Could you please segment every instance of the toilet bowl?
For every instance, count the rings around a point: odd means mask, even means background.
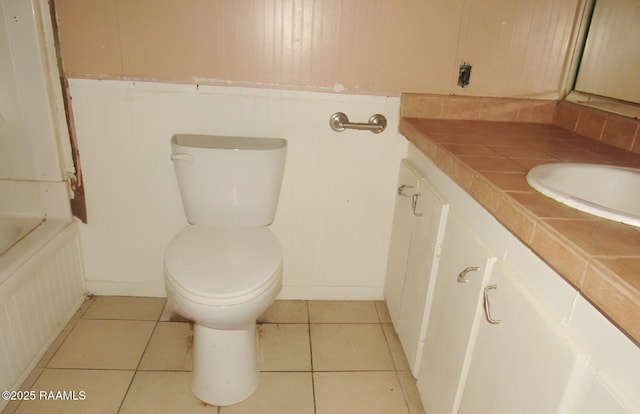
[[[192,377],[192,392],[201,400],[217,405],[230,405],[241,401],[253,393],[259,383],[259,368],[256,329],[256,319],[273,303],[282,286],[282,254],[276,238],[267,227],[227,227],[189,226],[182,229],[169,244],[165,256],[165,284],[171,305],[176,313],[194,322],[194,361]]]
[[[277,139],[242,138],[189,135],[179,135],[172,138],[173,156],[183,203],[190,223],[175,235],[166,249],[164,261],[165,284],[169,305],[175,313],[194,322],[193,368],[191,386],[194,395],[202,401],[219,406],[232,405],[250,396],[259,385],[260,369],[256,320],[274,301],[282,287],[282,252],[278,240],[267,226],[273,219],[282,176],[286,141]]]

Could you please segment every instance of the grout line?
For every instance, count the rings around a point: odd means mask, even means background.
[[[134,372],[137,370],[134,368],[102,368],[80,367],[47,367],[46,370],[52,370],[75,371],[117,371]]]
[[[412,412],[411,407],[409,404],[409,400],[407,390],[406,392],[404,384],[400,376],[400,371],[396,371],[396,378],[399,384],[400,388],[406,408],[407,408],[407,412],[410,413]]]
[[[118,407],[117,414],[121,411],[123,404],[127,397],[133,383],[138,374],[141,362],[144,356],[147,351],[152,338],[158,326],[158,322],[163,312],[161,311],[155,321],[154,327],[141,354],[135,369],[132,377],[120,403]]]
[[[307,313],[307,327],[309,348],[310,368],[312,390],[313,406],[314,414],[317,413],[316,393],[315,386],[314,374],[313,357],[313,349],[311,336],[311,332],[310,313],[309,301],[307,299],[306,303]]]
[[[395,377],[398,383],[403,399],[407,412],[411,414],[411,408],[409,404],[408,395],[406,391],[402,380],[400,376],[400,371],[393,352],[391,348],[390,341],[384,328],[384,325],[381,320],[380,324],[388,351],[391,357],[394,368]],[[392,325],[392,334],[395,335],[395,329]]]
[[[381,323],[379,322],[313,322],[309,324],[312,325],[378,325]],[[277,323],[280,324],[288,324],[286,323]],[[287,323],[290,324],[296,324],[294,323]],[[302,323],[296,323],[299,324],[304,324]]]
[[[385,324],[381,323],[380,325],[386,345],[387,345],[387,349],[391,358],[394,368],[395,372],[399,371],[397,361],[396,363],[396,358],[394,358],[394,353],[391,346],[390,342],[390,338],[388,337],[387,333],[384,328]],[[392,331],[391,335],[395,335],[395,329],[392,324],[388,324],[386,325],[391,325],[392,329]]]
[[[138,361],[138,363],[135,368],[136,372],[139,370],[141,362],[143,358],[149,347],[151,340],[153,337],[157,329],[158,325],[158,321],[156,320],[152,331],[142,352]]]
[[[118,406],[117,413],[120,413],[121,410],[130,390],[133,383],[137,375],[138,371],[136,370],[132,376],[130,381],[124,394]]]
[[[351,373],[355,372],[364,373],[380,373],[403,372],[411,372],[409,371],[398,371],[394,369],[387,370],[381,369],[369,370],[357,369],[341,370],[337,370],[323,370],[313,371],[316,373],[323,373],[321,374],[330,373],[347,373],[347,372]],[[284,372],[310,372],[308,371],[281,371]],[[271,372],[270,370],[266,372]]]

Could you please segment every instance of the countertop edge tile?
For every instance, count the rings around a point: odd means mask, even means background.
[[[531,243],[527,245],[540,257],[579,291],[582,287],[589,260],[581,250],[550,226],[543,219],[536,222],[535,231]]]
[[[637,342],[637,338],[640,338],[640,325],[636,322],[640,320],[640,309],[638,297],[638,291],[631,288],[625,283],[620,281],[617,275],[608,268],[600,264],[591,263],[586,272],[582,289],[584,296],[601,310],[603,314],[629,336]]]

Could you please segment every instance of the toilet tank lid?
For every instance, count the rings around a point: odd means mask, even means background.
[[[172,144],[181,146],[190,147],[218,149],[249,150],[268,150],[286,147],[287,141],[281,138],[265,138],[247,137],[225,136],[209,135],[187,134],[174,134],[171,139]]]

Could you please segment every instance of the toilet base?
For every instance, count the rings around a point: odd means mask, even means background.
[[[237,403],[249,397],[257,388],[260,376],[260,370],[257,331],[256,324],[254,323],[242,330],[219,330],[204,327],[196,324],[194,328],[193,369],[191,383],[192,391],[197,398],[209,404],[220,406],[225,406]]]

